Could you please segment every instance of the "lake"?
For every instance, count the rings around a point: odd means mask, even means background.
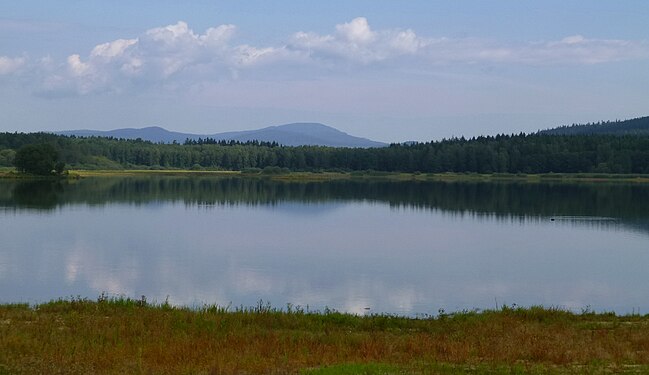
[[[254,306],[260,299],[280,308],[290,304],[313,310],[332,309],[360,314],[383,313],[416,316],[468,309],[489,309],[505,304],[554,306],[576,310],[614,311],[618,313],[649,313],[649,185],[614,183],[387,181],[343,180],[324,182],[284,182],[258,178],[222,177],[100,177],[71,181],[0,181],[0,302],[44,302],[62,297],[125,296],[188,306],[207,304]]]

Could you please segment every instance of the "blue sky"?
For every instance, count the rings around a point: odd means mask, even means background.
[[[199,133],[213,133],[301,121],[322,122],[352,134],[384,141],[428,140],[451,136],[527,132],[569,123],[637,117],[649,114],[649,2],[645,1],[331,1],[111,1],[5,1],[0,4],[0,131],[58,130],[79,128],[106,129],[158,125],[172,130]]]

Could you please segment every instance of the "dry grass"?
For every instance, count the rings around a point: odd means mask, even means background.
[[[193,310],[162,305],[152,306],[140,301],[123,299],[111,300],[101,299],[97,302],[85,300],[59,301],[32,307],[25,305],[0,305],[0,373],[190,373],[223,374],[297,373],[301,370],[339,364],[361,363],[381,363],[415,372],[447,373],[430,365],[442,363],[450,369],[483,368],[540,368],[544,370],[561,369],[572,372],[583,367],[605,369],[636,369],[636,365],[647,371],[649,363],[649,317],[586,313],[578,314],[553,309],[533,308],[451,314],[428,319],[417,319],[389,316],[362,317],[334,312],[315,313],[279,311],[264,305],[232,311],[216,307]]]

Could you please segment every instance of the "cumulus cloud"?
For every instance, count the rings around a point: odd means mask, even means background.
[[[134,39],[120,39],[95,46],[86,57],[76,54],[70,55],[60,70],[45,78],[43,88],[44,92],[65,92],[81,94],[105,91],[120,91],[132,84],[150,84],[164,82],[176,76],[187,75],[189,80],[206,78],[215,79],[232,76],[237,70],[250,67],[270,61],[276,56],[286,55],[284,48],[268,47],[259,48],[246,45],[232,45],[230,42],[237,28],[232,25],[223,25],[206,30],[204,34],[197,34],[184,22],[180,21],[175,24],[148,30],[143,34]]]
[[[376,33],[371,30],[368,23],[366,18],[362,17],[359,17],[352,20],[351,22],[337,25],[336,29],[341,36],[352,43],[359,44],[367,44],[373,41],[376,37]]]
[[[419,37],[410,29],[404,30],[396,29],[377,31],[372,30],[366,18],[358,17],[347,23],[336,25],[336,33],[332,35],[319,35],[314,33],[300,32],[293,35],[288,47],[294,50],[304,52],[315,59],[337,58],[365,64],[381,61],[405,55],[415,55],[429,45],[431,40]]]
[[[648,42],[607,39],[589,39],[581,35],[568,36],[556,41],[531,42],[515,44],[475,38],[454,38],[421,36],[411,29],[373,29],[366,18],[359,17],[337,25],[327,34],[299,31],[288,37],[286,43],[274,46],[258,46],[234,43],[236,27],[232,25],[222,25],[208,29],[203,33],[196,33],[184,22],[151,29],[134,38],[116,40],[96,45],[88,54],[72,54],[55,68],[52,62],[33,64],[32,69],[41,71],[42,92],[53,93],[83,94],[106,91],[120,92],[131,86],[164,84],[171,81],[190,84],[198,82],[240,79],[240,72],[255,72],[257,77],[282,72],[282,77],[298,74],[306,75],[315,74],[325,66],[329,73],[349,67],[387,69],[415,64],[431,69],[440,64],[474,64],[479,63],[543,65],[554,64],[597,64],[632,59],[649,59],[649,46]],[[27,64],[25,58],[0,57],[0,74],[16,73]],[[298,64],[303,69],[292,69]]]
[[[12,58],[4,56],[0,56],[0,75],[10,74],[17,71],[26,64],[26,60],[24,57]]]

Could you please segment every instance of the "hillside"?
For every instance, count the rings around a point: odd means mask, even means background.
[[[231,139],[243,142],[255,140],[270,142],[274,141],[287,146],[315,145],[337,147],[383,147],[388,145],[384,143],[374,141],[364,138],[352,136],[336,129],[319,123],[293,123],[279,126],[272,126],[256,130],[228,133],[215,134],[209,137],[219,140],[223,139],[227,140]]]
[[[260,129],[210,134],[197,134],[173,132],[160,127],[131,128],[117,129],[108,131],[86,130],[72,130],[56,132],[56,134],[71,136],[70,135],[87,137],[92,136],[109,137],[129,139],[134,139],[138,138],[156,143],[171,143],[175,142],[182,143],[187,139],[211,138],[215,140],[233,140],[243,142],[255,140],[269,142],[275,142],[288,146],[300,146],[307,145],[341,147],[383,147],[387,144],[349,135],[332,127],[317,123],[293,123],[284,125],[264,127]]]
[[[595,134],[618,135],[645,135],[649,134],[649,116],[626,120],[622,120],[583,124],[575,124],[568,126],[562,126],[550,129],[539,131],[540,134],[557,135],[588,135]]]

